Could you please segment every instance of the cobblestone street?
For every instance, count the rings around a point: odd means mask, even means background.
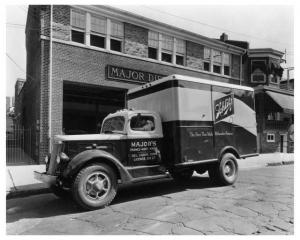
[[[235,185],[226,187],[217,187],[212,185],[206,175],[194,175],[191,181],[185,185],[179,186],[169,179],[139,184],[134,186],[123,186],[120,190],[118,196],[110,206],[101,210],[86,212],[80,211],[73,203],[59,199],[51,194],[46,194],[9,200],[7,202],[7,234],[152,234],[202,234],[206,235],[245,234],[294,234],[294,218],[293,165],[285,165],[240,171],[238,180]]]

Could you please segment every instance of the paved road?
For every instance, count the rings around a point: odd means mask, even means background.
[[[111,206],[100,210],[89,212],[82,212],[71,202],[61,200],[50,194],[46,194],[10,200],[7,201],[7,234],[203,234],[207,235],[220,234],[293,234],[294,220],[293,165],[286,166],[268,167],[240,171],[239,179],[234,186],[221,187],[213,186],[206,175],[194,175],[190,183],[183,186],[175,185],[173,181],[168,179],[145,183],[130,187],[126,186],[121,188],[117,197]]]

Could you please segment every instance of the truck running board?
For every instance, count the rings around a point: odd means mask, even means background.
[[[170,178],[170,175],[166,173],[167,174],[165,174],[150,176],[141,177],[132,179],[132,183],[135,183],[145,181],[153,180],[157,179]]]

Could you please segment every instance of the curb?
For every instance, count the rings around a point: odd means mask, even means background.
[[[266,167],[267,166],[276,166],[285,165],[289,165],[294,164],[294,160],[290,160],[292,161],[284,161],[272,163],[267,163]]]
[[[20,190],[9,192],[7,193],[6,198],[7,200],[15,198],[20,198],[29,196],[34,195],[49,193],[52,191],[48,188],[40,188],[38,189],[32,189],[24,190]]]

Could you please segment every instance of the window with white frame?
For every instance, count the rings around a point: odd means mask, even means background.
[[[162,34],[162,42],[161,59],[162,61],[172,63],[173,44],[173,37],[166,35]]]
[[[115,51],[122,52],[122,47],[124,35],[124,27],[122,22],[115,21],[111,21],[111,35],[110,44],[111,50]]]
[[[211,57],[211,49],[205,47],[204,50],[204,55],[203,70],[206,71],[210,71]]]
[[[91,28],[90,41],[90,45],[93,46],[101,48],[105,48],[106,35],[107,31],[106,30],[106,26],[107,22],[105,18],[95,17],[96,16],[91,16]]]
[[[230,54],[226,53],[224,53],[223,56],[223,71],[224,75],[230,76],[230,64],[231,60],[230,58]]]
[[[72,26],[71,33],[71,40],[74,42],[76,42],[84,44],[85,42],[85,38],[86,20],[86,15],[83,13],[78,11],[72,10],[71,13],[71,28]]]
[[[213,72],[216,73],[221,74],[222,58],[221,52],[216,50],[212,50],[213,67]]]
[[[148,58],[155,59],[157,60],[158,59],[158,55],[159,39],[159,34],[158,32],[150,31],[148,33]]]
[[[266,64],[265,60],[251,60],[251,81],[255,83],[264,83],[266,80]]]
[[[267,142],[275,142],[275,134],[273,133],[267,133]]]
[[[183,67],[184,63],[184,58],[186,50],[185,41],[181,39],[178,39],[177,37],[176,42],[176,64],[178,65],[182,65]]]

